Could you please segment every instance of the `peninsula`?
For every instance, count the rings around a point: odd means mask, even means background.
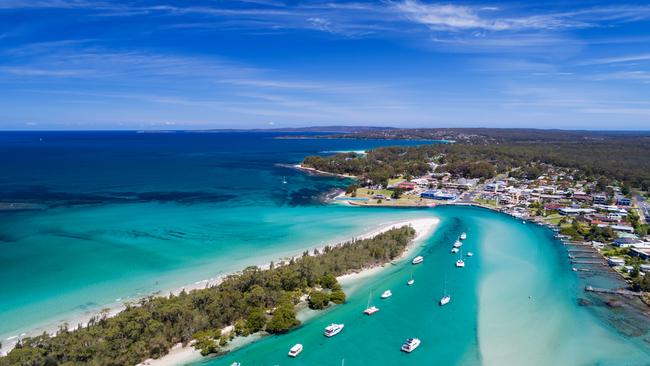
[[[315,310],[346,302],[346,295],[336,278],[344,275],[348,282],[354,273],[358,274],[404,256],[408,251],[410,243],[430,232],[437,220],[432,218],[394,224],[362,237],[337,245],[324,247],[280,263],[271,263],[269,268],[249,267],[239,273],[231,275],[215,286],[163,297],[149,297],[111,317],[104,316],[91,319],[88,324],[71,330],[65,325],[54,335],[45,334],[36,337],[23,339],[7,356],[0,358],[0,365],[30,364],[37,365],[73,363],[78,364],[137,364],[147,360],[164,357],[175,344],[190,345],[203,355],[224,353],[231,338],[262,332],[273,334],[288,332],[300,323],[296,317],[296,304],[305,303]]]

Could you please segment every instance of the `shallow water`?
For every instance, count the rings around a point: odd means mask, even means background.
[[[437,231],[419,251],[426,258],[423,264],[414,267],[407,261],[386,268],[382,273],[367,281],[354,292],[347,303],[328,310],[287,335],[266,337],[221,358],[200,361],[198,365],[229,365],[235,361],[248,365],[341,365],[343,360],[346,365],[420,365],[425,364],[460,365],[647,365],[650,355],[648,347],[622,336],[586,308],[576,305],[581,282],[570,269],[561,245],[553,240],[549,231],[534,225],[526,225],[505,215],[474,208],[445,207],[427,211],[443,220]],[[457,256],[450,253],[451,245],[463,230],[469,235],[462,248],[464,252],[473,251],[474,257],[465,258],[466,267],[460,270],[454,266]],[[399,351],[401,344],[408,336],[422,339],[422,345],[410,355]],[[322,336],[323,328],[332,322],[345,323],[345,329],[332,339]],[[374,304],[380,308],[379,312],[369,317],[362,314],[372,290]],[[302,343],[306,349],[297,359],[287,358],[288,349],[295,343]],[[443,307],[437,306],[446,282],[453,301]],[[392,289],[393,297],[381,301],[378,296],[386,289]],[[412,272],[416,281],[412,287],[405,284]]]
[[[107,307],[117,307],[151,293],[167,291],[202,280],[300,252],[305,249],[350,238],[392,220],[403,220],[399,210],[365,211],[322,205],[318,196],[329,189],[348,185],[348,180],[311,176],[276,164],[296,163],[306,155],[328,150],[362,149],[392,143],[384,141],[324,140],[280,140],[269,134],[207,134],[189,133],[167,134],[140,134],[132,132],[32,132],[28,133],[0,133],[0,202],[18,202],[43,206],[44,210],[18,211],[0,210],[0,339],[5,347],[16,341],[16,336],[28,331],[36,332],[66,321],[73,327],[82,319]]]
[[[345,207],[320,203],[320,193],[350,183],[346,180],[310,176],[276,164],[298,162],[305,155],[334,150],[357,150],[399,142],[338,140],[279,140],[268,134],[141,134],[122,132],[117,133],[0,133],[0,202],[21,202],[44,206],[44,210],[0,212],[0,339],[5,347],[15,341],[15,335],[68,320],[73,327],[78,319],[151,293],[165,291],[329,243],[334,243],[368,231],[386,223],[433,215],[443,220],[435,233],[420,250],[426,258],[422,265],[398,264],[361,283],[346,303],[309,320],[299,329],[284,336],[266,337],[223,358],[201,362],[219,365],[238,360],[247,365],[297,364],[313,365],[363,365],[428,364],[649,365],[647,318],[630,317],[619,309],[612,310],[580,291],[585,282],[614,285],[615,279],[598,276],[582,279],[571,271],[563,248],[543,229],[500,214],[472,208],[400,209]],[[470,235],[462,249],[476,252],[464,269],[456,269],[449,247],[462,230]],[[398,352],[403,339],[415,336],[423,340],[422,346],[409,356]],[[345,322],[345,331],[330,340],[322,336],[322,329],[331,322]],[[299,341],[307,347],[300,357],[290,361],[285,354],[290,346]],[[370,291],[380,312],[371,317],[363,316]],[[449,306],[437,306],[445,281],[453,298]],[[393,289],[393,298],[381,301],[377,296],[387,288]],[[592,299],[594,306],[577,306],[578,296]],[[411,288],[405,284],[412,272],[416,282]]]

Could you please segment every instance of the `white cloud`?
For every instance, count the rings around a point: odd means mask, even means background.
[[[499,8],[463,5],[441,4],[429,4],[414,0],[405,0],[394,4],[395,9],[402,13],[410,20],[427,26],[432,29],[451,31],[481,29],[491,31],[542,29],[554,29],[584,27],[589,26],[588,23],[560,14],[543,14],[511,17],[505,16],[497,17],[495,13]]]
[[[646,53],[644,54],[630,55],[604,58],[589,60],[581,64],[585,65],[609,64],[622,63],[643,61],[650,61],[650,53]]]

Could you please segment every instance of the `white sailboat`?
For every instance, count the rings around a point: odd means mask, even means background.
[[[459,258],[456,262],[456,267],[460,268],[464,268],[465,267],[465,263],[462,258],[463,257],[462,253],[462,249],[461,248],[460,255],[460,260]]]
[[[412,274],[411,272],[411,276],[410,278],[407,282],[407,286],[408,284],[409,286],[414,284],[413,272]]]
[[[371,315],[375,313],[380,309],[375,306],[370,306],[371,296],[372,298],[372,292],[370,292],[368,300],[367,307],[364,311],[364,314],[369,315]]]
[[[283,176],[283,181],[282,182],[283,184],[287,184],[286,176]]]
[[[451,299],[451,297],[448,293],[447,295],[446,284],[446,276],[445,276],[443,288],[443,296],[440,300],[438,305],[443,306],[449,303]]]

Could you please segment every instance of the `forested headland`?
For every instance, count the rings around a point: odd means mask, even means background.
[[[350,153],[343,153],[330,156],[309,156],[302,161],[305,166],[332,173],[353,175],[363,178],[359,181],[385,185],[388,179],[400,176],[418,176],[432,170],[431,163],[439,165],[435,172],[449,172],[455,175],[470,178],[490,178],[499,173],[503,173],[515,168],[531,168],[531,163],[543,163],[561,167],[577,169],[587,178],[600,179],[623,182],[646,191],[650,189],[650,136],[630,136],[595,139],[582,139],[575,141],[533,142],[508,142],[488,144],[434,144],[411,147],[384,147],[371,150],[365,155]]]
[[[326,247],[320,252],[304,252],[301,257],[264,270],[257,267],[249,267],[240,273],[228,276],[217,286],[195,290],[165,297],[151,297],[141,300],[139,304],[129,306],[114,317],[103,316],[91,319],[88,324],[73,330],[63,327],[54,335],[45,334],[35,337],[23,339],[8,355],[0,358],[0,366],[19,365],[31,366],[68,365],[135,365],[147,359],[163,357],[175,343],[187,345],[191,342],[205,355],[222,352],[222,348],[234,334],[222,335],[221,329],[234,324],[236,335],[246,335],[257,332],[284,333],[301,324],[296,318],[295,306],[301,297],[308,295],[310,307],[318,309],[329,306],[330,302],[343,303],[346,297],[335,277],[391,261],[401,255],[415,235],[415,230],[409,226],[392,229],[367,239],[349,241],[339,245]]]

